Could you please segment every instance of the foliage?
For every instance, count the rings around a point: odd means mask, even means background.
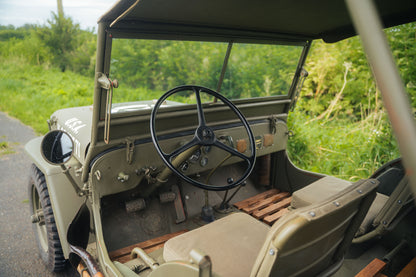
[[[55,110],[75,106],[83,106],[92,104],[92,99],[94,82],[92,77],[88,78],[68,71],[63,73],[57,68],[50,68],[46,71],[44,66],[34,65],[30,65],[22,59],[17,57],[8,59],[0,58],[0,62],[2,66],[0,70],[0,100],[0,110],[20,119],[24,123],[31,126],[39,133],[45,133],[49,130],[46,121]]]
[[[74,50],[78,42],[77,35],[80,30],[79,24],[74,24],[70,18],[59,15],[52,12],[52,19],[48,20],[49,27],[47,26],[37,28],[36,34],[39,38],[44,44],[50,53],[53,64],[57,65],[64,73],[70,60],[71,54]]]
[[[305,83],[305,87],[294,113],[290,114],[289,125],[296,135],[289,142],[289,153],[292,160],[301,168],[349,179],[366,178],[377,168],[384,163],[399,156],[398,148],[387,117],[382,104],[381,97],[366,60],[358,38],[352,38],[335,44],[325,44],[317,41],[312,49],[306,67],[312,74]],[[385,30],[392,48],[394,57],[412,101],[412,106],[416,108],[416,88],[415,84],[416,68],[416,46],[415,31],[416,23],[412,23]]]
[[[394,137],[382,106],[380,94],[373,79],[358,38],[353,38],[334,44],[314,43],[305,67],[310,73],[294,112],[290,113],[288,125],[295,135],[289,140],[288,153],[295,164],[304,169],[332,175],[351,180],[368,177],[377,167],[399,155]],[[0,26],[0,79],[0,110],[18,118],[42,134],[47,131],[46,121],[55,110],[68,107],[92,104],[95,50],[96,39],[92,32],[82,30],[68,18],[59,18],[54,13],[47,26],[25,26],[21,28],[10,26]],[[216,89],[227,45],[220,45],[182,42],[115,40],[111,68],[111,78],[118,78],[121,86],[115,91],[114,102],[156,99],[165,91],[181,84],[197,84]],[[286,94],[293,73],[300,51],[287,48],[263,49],[259,52],[250,45],[234,45],[221,92],[230,98]],[[416,56],[415,23],[388,29],[386,33],[413,105],[416,108]]]
[[[363,178],[367,178],[379,167],[385,163],[399,156],[397,144],[390,127],[385,113],[381,111],[380,112],[371,114],[361,121],[352,122],[347,119],[339,119],[331,121],[310,121],[310,117],[304,113],[295,112],[290,115],[288,125],[295,135],[289,139],[289,156],[296,165],[303,169],[335,176],[353,181]]]
[[[123,40],[114,40],[112,54],[111,75],[132,87],[143,87],[150,90],[166,91],[177,86],[187,84],[197,84],[216,90],[228,44],[218,43],[175,41]],[[298,47],[240,44],[234,44],[232,49],[221,92],[230,99],[286,94],[290,88],[291,82],[302,48]]]

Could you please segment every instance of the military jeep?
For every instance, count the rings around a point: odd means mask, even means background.
[[[51,272],[64,270],[68,260],[82,276],[303,276],[327,275],[350,276],[356,274],[375,258],[390,270],[395,275],[416,253],[413,194],[416,166],[414,121],[402,85],[393,64],[380,28],[416,21],[416,1],[356,1],[246,1],[120,0],[99,19],[93,106],[71,108],[55,111],[48,121],[50,133],[29,142],[25,149],[33,161],[29,185],[33,227],[37,238],[41,257]],[[385,165],[368,178],[354,183],[298,168],[292,164],[286,152],[291,133],[287,124],[288,114],[294,107],[307,72],[303,67],[313,40],[320,39],[331,43],[356,35],[355,27],[361,35],[385,101],[403,156]],[[203,74],[192,84],[169,82],[169,76],[163,76],[161,86],[169,89],[157,96],[138,94],[137,101],[122,103],[124,75],[116,70],[115,50],[124,40],[153,40],[157,52],[157,43],[172,42],[182,43],[184,52],[209,45],[202,59],[181,65],[183,69]],[[234,59],[233,52],[247,50],[265,57],[239,55],[256,61],[256,67],[248,69],[243,60]],[[246,78],[248,70],[268,77],[270,86],[262,87]],[[276,64],[275,72],[261,72],[263,63]],[[214,66],[208,63],[213,55],[221,55],[223,62]]]

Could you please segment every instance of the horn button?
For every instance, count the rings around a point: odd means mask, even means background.
[[[202,145],[213,145],[216,139],[214,131],[209,127],[207,126],[201,126],[197,128],[196,132],[196,136]]]

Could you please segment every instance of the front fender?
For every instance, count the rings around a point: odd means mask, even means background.
[[[80,208],[85,201],[85,199],[77,195],[72,185],[66,176],[64,175],[60,166],[52,165],[44,160],[41,153],[41,144],[43,137],[38,137],[28,142],[25,146],[25,152],[36,166],[40,169],[45,176],[56,225],[64,255],[68,260],[70,251],[68,242],[67,241],[67,231],[69,226]]]
[[[41,144],[43,137],[37,137],[37,138],[30,140],[25,146],[25,151],[32,161],[42,172],[45,176],[47,175],[49,176],[57,174],[62,173],[62,169],[58,166],[53,165],[47,162],[43,157],[41,153]]]

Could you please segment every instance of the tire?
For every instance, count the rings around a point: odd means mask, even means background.
[[[44,174],[33,164],[30,171],[29,186],[28,184],[30,206],[32,217],[32,226],[35,233],[35,237],[39,250],[40,257],[50,271],[55,272],[61,271],[65,269],[67,263],[63,253],[56,225],[46,182]],[[43,219],[35,215],[36,214],[40,215],[43,214]]]

